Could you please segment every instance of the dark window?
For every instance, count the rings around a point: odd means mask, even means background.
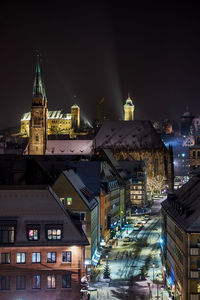
[[[17,275],[16,278],[16,289],[19,290],[25,290],[26,288],[26,277],[21,275]]]
[[[61,233],[62,233],[61,229],[57,229],[53,228],[55,229],[48,229],[47,232],[47,236],[48,240],[61,240]]]
[[[36,125],[40,125],[40,118],[38,117],[34,117],[34,124]]]
[[[28,231],[28,235],[27,233],[28,237],[28,240],[33,241],[40,239],[39,238],[39,228],[31,228],[29,227],[27,231]]]
[[[20,252],[16,254],[16,263],[21,264],[27,263],[26,262],[26,253],[22,252]]]
[[[1,290],[10,290],[10,276],[1,276],[0,282],[1,284]]]
[[[193,151],[193,159],[197,158],[196,157],[196,153],[197,152]]]
[[[56,252],[48,252],[47,255],[47,263],[56,263]]]
[[[33,252],[32,255],[32,263],[40,263],[41,261],[41,253],[39,252]]]
[[[55,289],[56,287],[56,276],[54,275],[48,275],[47,278],[47,288],[50,289]]]
[[[200,151],[198,151],[197,153],[198,159],[200,156]]]
[[[71,273],[67,273],[69,274],[62,275],[62,288],[71,288]]]
[[[41,287],[41,280],[40,275],[36,275],[32,277],[32,289],[40,289]]]
[[[71,251],[65,251],[63,252],[62,253],[62,262],[71,262]]]
[[[14,243],[15,231],[15,227],[11,225],[0,225],[0,243]]]
[[[39,136],[37,134],[35,137],[35,141],[38,142],[39,142]]]
[[[10,264],[11,260],[10,259],[10,253],[1,253],[1,263],[4,264]]]

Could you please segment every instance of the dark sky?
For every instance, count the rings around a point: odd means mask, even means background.
[[[177,119],[186,109],[187,104],[192,112],[196,114],[200,113],[200,11],[196,2],[190,1],[186,2],[152,1],[73,1],[32,1],[5,1],[0,10],[0,61],[1,103],[0,128],[17,125],[23,112],[30,111],[35,65],[34,50],[39,49],[44,56],[43,69],[49,110],[58,109],[70,110],[70,105],[76,102],[80,105],[82,115],[90,120],[96,117],[96,104],[104,95],[105,101],[102,106],[103,114],[112,119],[122,118],[123,109],[122,105],[130,91],[135,105],[137,119],[157,119],[166,118]],[[72,98],[76,95],[76,101]]]

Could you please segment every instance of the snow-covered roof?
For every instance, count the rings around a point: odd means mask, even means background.
[[[200,232],[200,176],[193,176],[189,181],[189,182],[184,185],[175,193],[171,195],[168,195],[168,197],[162,204],[163,208],[172,219],[180,226],[186,231],[191,232]]]
[[[49,155],[90,155],[92,154],[93,146],[93,140],[48,140],[47,142],[46,153],[44,154]]]
[[[78,174],[75,173],[74,170],[65,170],[67,171],[63,171],[63,173],[65,176],[73,186],[75,189],[79,194],[89,209],[92,210],[98,205],[98,203],[93,192],[89,189],[86,186],[78,175]]]
[[[155,148],[162,148],[164,145],[159,135],[155,130],[152,125],[151,121],[138,121],[140,120],[132,121],[112,121],[106,120],[103,124],[95,138],[95,148],[123,148],[138,149],[150,148],[148,149]]]
[[[48,119],[64,119],[71,120],[71,114],[69,113],[62,113],[62,111],[60,110],[56,111],[48,111]],[[31,119],[31,114],[32,113],[28,112],[22,115],[21,121],[27,121]]]

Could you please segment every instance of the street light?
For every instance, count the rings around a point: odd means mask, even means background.
[[[161,287],[161,300],[163,300],[163,295],[164,289],[165,288]]]
[[[154,272],[155,264],[154,263],[152,264],[153,270],[153,285],[154,283]]]

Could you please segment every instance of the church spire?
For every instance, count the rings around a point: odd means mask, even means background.
[[[36,67],[34,83],[33,88],[33,98],[36,97],[42,97],[46,98],[46,96],[44,84],[42,73],[41,61],[41,57],[40,54],[37,54],[37,58]]]

